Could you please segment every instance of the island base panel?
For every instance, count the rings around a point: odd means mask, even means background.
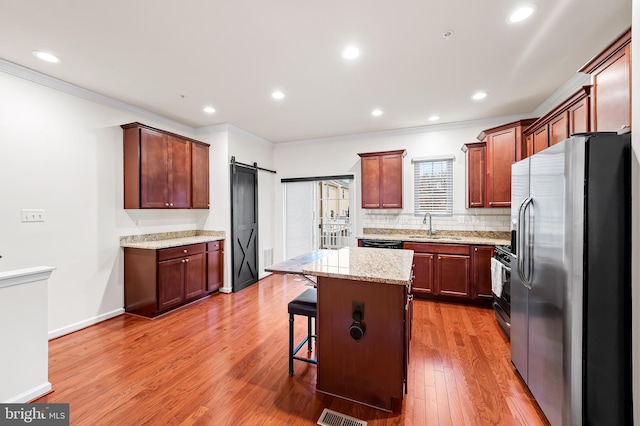
[[[318,277],[317,309],[318,331],[317,347],[318,368],[317,391],[326,393],[387,411],[393,411],[393,398],[402,399],[404,387],[404,314],[406,286],[394,284],[385,284],[324,277]],[[362,322],[366,327],[364,336],[358,341],[352,338],[349,331],[354,321],[352,309],[354,301],[364,303],[364,317]]]

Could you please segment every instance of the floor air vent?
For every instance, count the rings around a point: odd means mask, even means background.
[[[331,410],[325,408],[320,417],[317,424],[321,426],[366,426],[368,422],[361,420],[357,419]]]

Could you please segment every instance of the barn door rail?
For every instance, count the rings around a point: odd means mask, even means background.
[[[253,163],[253,165],[248,164],[239,162],[236,161],[235,156],[232,156],[231,159],[230,163],[233,167],[233,172],[235,175],[236,171],[236,166],[248,168],[263,171],[269,172],[274,174],[278,173],[276,171],[264,168],[258,166],[256,162]]]

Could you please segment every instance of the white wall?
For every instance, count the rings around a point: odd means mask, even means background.
[[[422,228],[422,218],[413,216],[413,171],[411,158],[444,155],[454,155],[454,218],[433,218],[435,229],[456,229],[461,220],[468,225],[464,229],[508,231],[508,221],[509,209],[466,209],[465,154],[460,150],[463,144],[477,141],[476,137],[482,130],[509,122],[502,117],[486,121],[456,125],[444,125],[360,135],[348,136],[319,140],[294,142],[275,145],[275,163],[278,170],[278,180],[275,187],[274,216],[275,220],[274,227],[276,231],[275,261],[282,260],[284,248],[282,239],[284,218],[283,187],[280,178],[292,178],[351,174],[355,176],[354,186],[356,190],[355,205],[351,209],[355,217],[355,236],[361,234],[363,227]],[[360,158],[357,153],[394,150],[406,148],[407,152],[403,165],[403,209],[386,212],[365,210],[361,209],[360,184]]]
[[[183,128],[169,126],[129,112],[95,103],[4,73],[0,73],[0,180],[0,198],[3,204],[0,213],[0,270],[5,271],[41,265],[50,265],[58,268],[49,281],[49,336],[54,337],[120,313],[123,307],[123,257],[118,238],[123,235],[203,228],[228,231],[228,200],[222,209],[213,204],[211,212],[199,210],[123,210],[122,124],[135,121],[191,137]],[[212,143],[211,164],[227,163],[228,157],[221,158],[225,151],[226,137],[226,133],[197,138]],[[45,209],[45,223],[21,223],[20,210],[26,208]],[[213,168],[212,201],[228,199],[216,184],[215,179],[222,179]]]

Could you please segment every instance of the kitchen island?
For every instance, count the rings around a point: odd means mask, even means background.
[[[387,411],[393,411],[395,401],[401,401],[406,388],[407,369],[411,328],[412,297],[411,292],[413,251],[355,247],[340,249],[302,268],[303,274],[317,276],[317,357],[318,363],[317,386],[318,391]]]

